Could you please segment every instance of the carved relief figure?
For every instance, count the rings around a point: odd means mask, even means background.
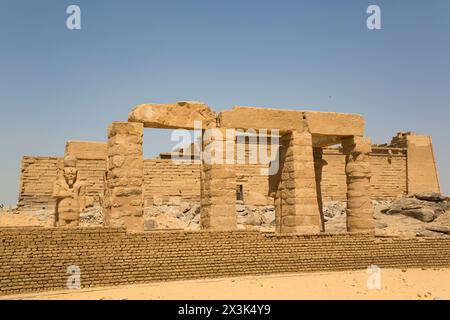
[[[53,196],[56,200],[55,219],[55,225],[59,227],[74,227],[78,226],[79,216],[86,206],[86,194],[85,185],[81,182],[77,180],[78,176],[78,171],[76,167],[77,159],[71,156],[66,156],[63,163],[63,167],[60,171],[54,186]]]

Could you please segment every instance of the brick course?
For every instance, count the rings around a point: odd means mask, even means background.
[[[166,232],[126,233],[123,229],[103,228],[83,228],[67,229],[45,228],[0,228],[0,295],[66,289],[67,267],[74,264],[81,268],[81,283],[83,288],[92,287],[124,285],[147,282],[222,277],[227,276],[258,275],[291,272],[351,270],[367,268],[371,264],[389,268],[438,267],[450,267],[450,239],[438,238],[417,238],[411,239],[389,238],[373,238],[359,234],[283,235],[253,231],[196,232],[178,231]]]

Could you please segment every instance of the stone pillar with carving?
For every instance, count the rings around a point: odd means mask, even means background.
[[[55,226],[60,227],[77,227],[79,223],[79,216],[85,208],[86,204],[86,185],[78,179],[77,158],[73,156],[65,156],[60,165],[58,175],[53,188],[53,195],[52,195],[56,202],[55,211]]]
[[[342,142],[343,148],[346,155],[346,163],[345,170],[347,178],[347,232],[353,232],[374,233],[373,206],[371,201],[370,188],[370,183],[371,173],[369,157],[371,150],[371,139],[357,136],[343,139]]]
[[[235,134],[234,129],[215,128],[204,130],[203,135],[202,161],[201,168],[201,216],[200,223],[202,229],[215,230],[232,230],[237,229],[236,204],[236,177],[234,156],[235,148]]]
[[[107,177],[107,189],[104,203],[105,215],[105,225],[112,227],[121,227],[125,228],[129,231],[144,231],[143,210],[143,158],[142,153],[143,131],[143,124],[139,123],[121,122],[113,122],[108,129],[108,154]]]
[[[301,132],[293,131],[282,135],[281,139],[280,154],[280,177],[281,177],[278,188],[279,196],[279,203],[277,207],[281,210],[279,231],[283,233],[296,233],[307,234],[320,232],[321,228],[320,214],[317,197],[315,171],[312,142],[312,135],[308,132]]]

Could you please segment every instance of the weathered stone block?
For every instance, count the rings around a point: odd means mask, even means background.
[[[130,122],[138,122],[143,123],[146,128],[170,128],[177,129],[181,128],[186,129],[194,129],[194,121],[202,122],[201,123],[203,129],[212,128],[216,126],[216,117],[214,112],[205,104],[201,102],[186,101],[182,102],[178,102],[175,104],[144,104],[136,106],[130,113],[128,118]]]

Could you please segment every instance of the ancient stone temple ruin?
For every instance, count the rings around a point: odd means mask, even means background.
[[[403,219],[389,215],[407,205],[410,210],[403,213],[406,220],[421,213],[422,220],[447,219],[449,199],[434,193],[440,191],[431,138],[409,132],[398,133],[390,143],[375,146],[365,134],[363,117],[351,114],[244,107],[237,107],[217,113],[201,102],[179,102],[175,104],[142,104],[133,109],[126,121],[112,123],[105,132],[104,142],[68,141],[63,155],[53,157],[23,156],[18,214],[2,214],[16,217],[31,214],[33,218],[44,213],[45,223],[0,227],[0,295],[66,289],[71,270],[80,270],[80,288],[128,285],[148,282],[310,271],[366,270],[371,264],[386,268],[450,267],[450,237],[429,235],[429,225],[407,237],[384,231],[380,217]],[[194,133],[193,138],[154,159],[143,159],[143,139],[152,139],[151,130],[144,135],[144,128],[180,129],[178,136]],[[270,228],[243,222],[242,206],[256,210],[269,208]],[[178,206],[174,219],[183,222],[180,227],[158,226],[155,220]],[[188,211],[196,216],[187,225],[177,215],[189,203],[197,204]],[[101,213],[101,223],[85,225],[86,209]],[[385,214],[372,204],[396,198]],[[331,201],[342,205],[339,215],[330,218],[328,206]],[[417,204],[423,205],[420,199],[429,199],[427,208],[417,211]],[[332,229],[335,220],[339,220],[339,229]],[[449,232],[441,223],[439,230]],[[157,208],[158,215],[148,214]]]
[[[418,192],[440,192],[431,138],[409,132],[397,134],[388,145],[372,145],[370,138],[365,136],[364,120],[360,115],[324,112],[275,109],[239,106],[217,113],[202,102],[180,102],[173,104],[145,104],[137,106],[129,113],[128,121],[112,123],[107,130],[107,142],[67,141],[64,157],[23,157],[20,186],[19,208],[26,209],[51,208],[55,210],[55,226],[60,227],[75,227],[80,212],[92,202],[104,208],[106,227],[122,227],[129,231],[144,231],[143,211],[147,206],[180,200],[199,202],[201,207],[200,220],[201,228],[207,230],[233,230],[237,229],[236,214],[236,199],[251,205],[275,205],[275,232],[281,233],[314,234],[325,230],[322,205],[325,200],[344,200],[347,204],[347,231],[372,234],[374,229],[372,199],[382,199]],[[202,138],[191,145],[155,159],[144,159],[142,149],[144,128],[156,128],[198,130]],[[257,161],[247,161],[258,147],[270,153],[268,162],[260,162],[261,151]]]

